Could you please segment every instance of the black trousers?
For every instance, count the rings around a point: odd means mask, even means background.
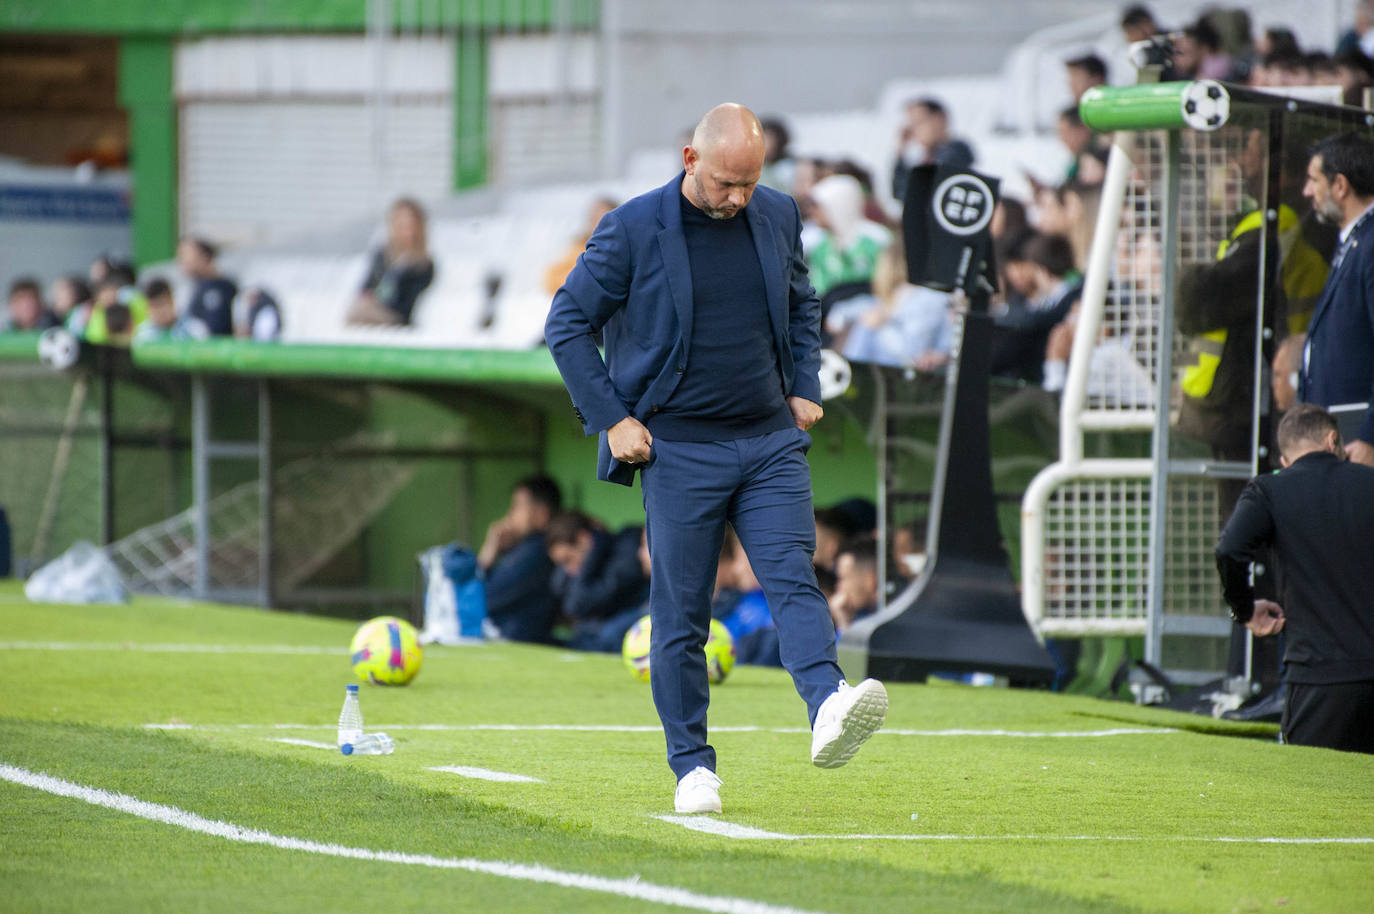
[[[1330,748],[1346,751],[1374,754],[1374,680],[1347,683],[1319,685],[1289,682],[1281,726],[1284,742],[1288,744]]]

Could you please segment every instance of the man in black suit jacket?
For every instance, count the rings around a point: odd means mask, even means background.
[[[1346,447],[1347,456],[1354,461],[1374,467],[1374,143],[1357,133],[1348,133],[1327,138],[1318,144],[1308,166],[1303,195],[1312,200],[1314,210],[1321,219],[1339,226],[1341,243],[1333,260],[1329,277],[1309,325],[1300,371],[1300,399],[1326,407],[1350,403],[1369,403],[1356,436]]]
[[[1343,461],[1341,440],[1335,419],[1318,405],[1298,404],[1285,415],[1277,431],[1282,471],[1254,478],[1245,488],[1216,545],[1216,561],[1232,616],[1259,637],[1286,631],[1285,663],[1288,694],[1282,722],[1283,739],[1288,743],[1374,753],[1374,559],[1374,469]],[[1250,581],[1250,564],[1269,552],[1277,566],[1282,604],[1255,598]]]

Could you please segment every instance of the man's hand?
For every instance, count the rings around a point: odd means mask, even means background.
[[[499,556],[513,545],[513,535],[508,516],[503,516],[492,523],[488,529],[484,542],[477,556],[477,564],[484,570],[489,569]]]
[[[650,458],[652,437],[647,428],[632,416],[628,416],[607,430],[608,442],[613,457],[624,463],[638,465],[647,464]]]
[[[1374,467],[1374,445],[1359,439],[1355,439],[1346,445],[1345,452],[1347,459],[1352,462]]]
[[[787,402],[797,427],[804,431],[808,430],[823,417],[823,410],[820,405],[802,397],[787,397]]]
[[[1284,613],[1280,605],[1272,601],[1261,599],[1255,600],[1252,618],[1246,623],[1246,627],[1257,637],[1264,637],[1278,633],[1283,629],[1285,621]]]

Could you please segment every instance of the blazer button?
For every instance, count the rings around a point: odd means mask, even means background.
[[[652,405],[650,408],[650,413],[655,414],[659,411],[659,407],[656,405]]]

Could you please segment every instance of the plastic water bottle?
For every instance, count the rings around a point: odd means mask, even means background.
[[[380,755],[389,754],[394,751],[394,741],[386,734],[381,732],[362,734],[355,742],[342,744],[339,750],[345,755]]]
[[[341,752],[348,745],[356,744],[363,735],[363,721],[357,685],[352,683],[346,687],[346,697],[339,717],[337,739]]]

